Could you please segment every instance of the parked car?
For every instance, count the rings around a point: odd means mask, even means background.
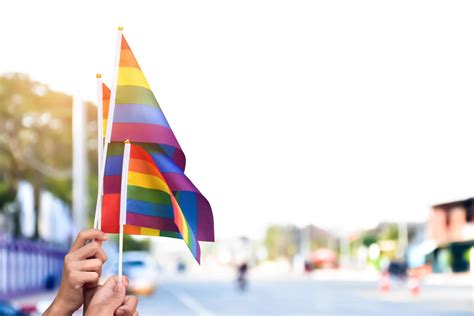
[[[132,251],[123,253],[123,272],[129,279],[129,283],[128,292],[139,295],[149,295],[153,293],[156,287],[157,275],[157,270],[152,257],[148,252],[142,251]]]

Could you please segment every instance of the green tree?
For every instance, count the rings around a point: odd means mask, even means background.
[[[46,85],[33,81],[26,75],[19,74],[8,74],[0,77],[0,213],[6,203],[11,202],[16,193],[18,181],[25,180],[31,183],[34,188],[36,219],[39,212],[39,196],[42,189],[48,190],[66,202],[70,204],[72,183],[71,178],[72,154],[72,97],[63,93],[50,90]],[[87,113],[90,124],[87,131],[89,139],[95,139],[96,127],[94,109],[93,104],[87,103]],[[89,158],[91,168],[96,168],[96,153],[92,151]],[[36,225],[34,238],[38,238],[38,225]]]

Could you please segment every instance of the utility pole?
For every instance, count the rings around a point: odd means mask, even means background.
[[[408,223],[404,222],[399,222],[398,225],[398,252],[397,254],[398,258],[404,259],[406,254],[406,250],[408,245]]]
[[[87,153],[86,142],[86,114],[84,104],[81,99],[81,98],[75,95],[73,101],[73,130],[73,180],[72,178],[73,184],[73,236],[77,235],[78,232],[86,227],[88,199],[87,179],[88,175]]]

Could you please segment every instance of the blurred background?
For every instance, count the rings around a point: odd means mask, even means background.
[[[474,304],[474,176],[473,115],[474,57],[472,3],[467,1],[327,2],[297,1],[154,1],[114,1],[65,3],[58,1],[16,1],[0,5],[0,31],[2,42],[0,70],[0,315],[41,312],[53,298],[61,276],[63,257],[78,231],[92,226],[97,190],[97,126],[95,73],[101,72],[106,83],[111,79],[117,26],[124,25],[126,37],[187,156],[187,174],[212,204],[215,219],[216,243],[202,243],[202,264],[197,266],[182,240],[125,236],[124,272],[131,278],[131,291],[140,296],[139,312],[146,315],[472,315]],[[117,273],[117,238],[112,236],[105,246],[108,257],[103,278]]]

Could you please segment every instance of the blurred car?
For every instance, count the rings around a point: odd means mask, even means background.
[[[144,251],[131,251],[129,252],[124,252],[123,257],[123,272],[129,279],[128,291],[133,294],[142,295],[149,295],[153,293],[156,288],[157,272],[153,259],[149,253]]]
[[[337,259],[337,255],[333,250],[321,248],[311,253],[309,259],[305,263],[305,270],[310,271],[316,269],[332,268],[336,268],[338,264]]]

